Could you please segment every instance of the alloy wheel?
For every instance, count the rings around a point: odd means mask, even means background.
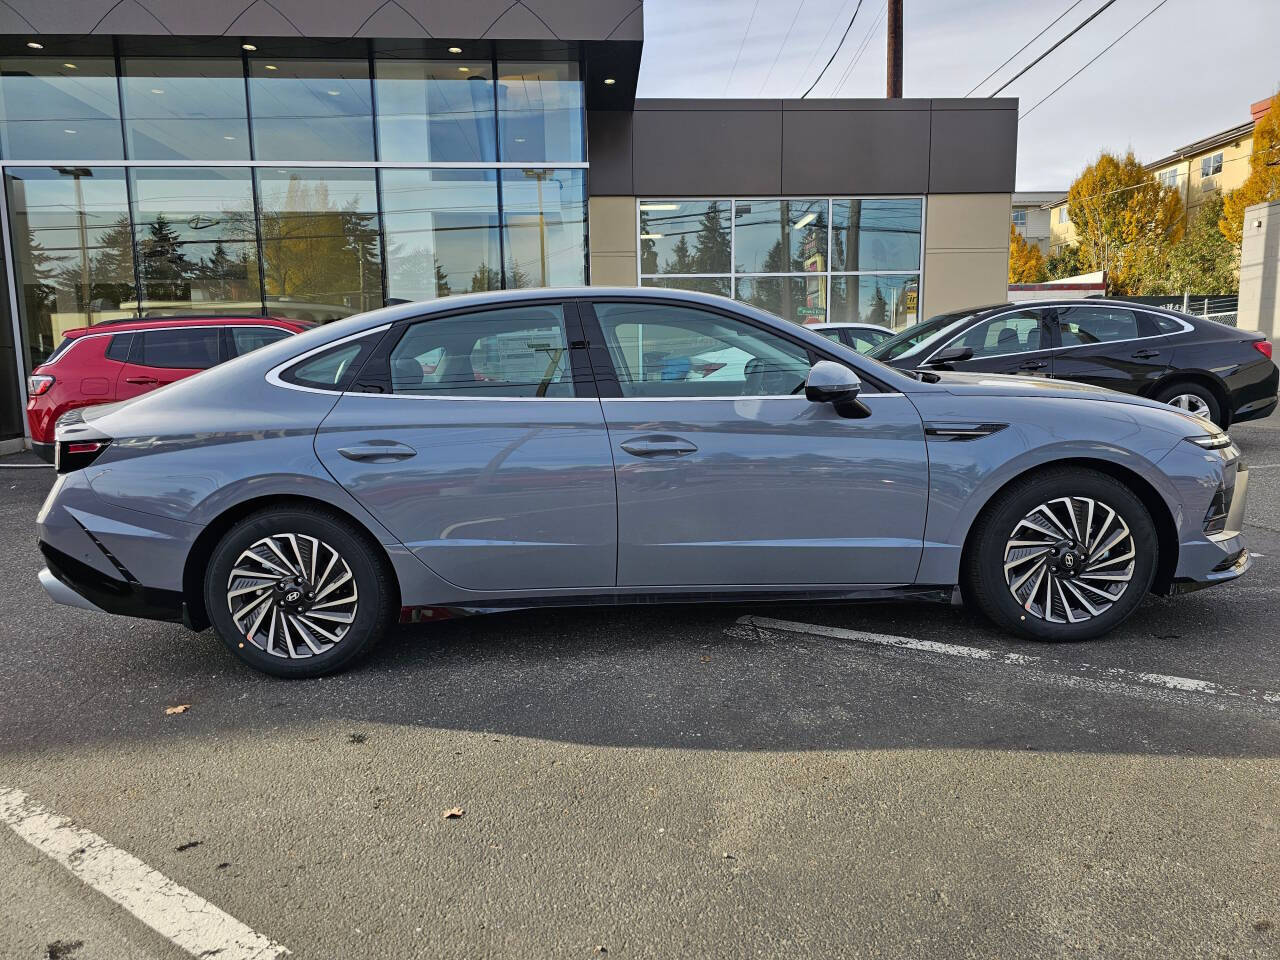
[[[314,536],[288,532],[261,538],[240,553],[228,577],[226,600],[232,618],[245,641],[266,653],[286,659],[303,659],[323,654],[344,639],[357,615],[359,597],[354,577],[346,560],[330,545]]]
[[[1134,576],[1136,551],[1133,535],[1124,519],[1109,505],[1094,498],[1073,496],[1054,499],[1035,507],[1016,524],[1004,550],[1004,573],[1007,585],[1016,602],[1032,616],[1051,623],[1080,623],[1105,613],[1123,594]]]
[[[1193,394],[1178,394],[1168,399],[1167,404],[1206,421],[1211,419],[1211,412],[1208,404],[1200,396]]]

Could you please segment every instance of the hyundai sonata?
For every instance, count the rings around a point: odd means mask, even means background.
[[[1168,593],[1230,580],[1251,564],[1240,532],[1248,475],[1238,450],[1217,426],[1154,401],[1079,384],[958,372],[907,372],[879,364],[830,339],[740,303],[706,295],[663,290],[591,288],[492,293],[390,307],[310,330],[131,401],[69,412],[56,425],[57,479],[38,518],[43,584],[53,599],[88,609],[213,627],[232,652],[257,669],[284,676],[313,676],[349,665],[400,619],[545,605],[759,599],[842,600],[903,596],[966,601],[1009,632],[1043,641],[1098,637],[1128,617],[1149,592]]]

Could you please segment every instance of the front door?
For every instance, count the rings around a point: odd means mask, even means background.
[[[972,326],[939,349],[968,348],[974,352],[970,359],[947,364],[948,368],[960,371],[1047,377],[1054,376],[1052,313],[1041,309],[1016,309],[991,316]]]
[[[1053,353],[1054,374],[1057,378],[1088,383],[1132,394],[1142,393],[1157,382],[1169,369],[1173,351],[1147,314],[1124,307],[1100,303],[1057,308],[1061,347]]]
[[[516,306],[448,315],[404,324],[392,333],[396,345],[372,358],[359,381],[382,380],[386,393],[346,392],[320,427],[315,451],[329,472],[387,528],[440,577],[462,588],[487,591],[614,586],[616,555],[616,497],[608,438],[583,348],[574,307],[539,301]]]
[[[842,419],[830,404],[808,403],[802,392],[813,354],[804,344],[734,314],[672,304],[629,301],[597,302],[585,318],[616,467],[618,507],[618,580],[619,586],[897,584],[913,582],[922,551],[928,472],[922,423],[911,402],[902,394],[876,393],[869,382],[863,397],[872,414],[864,419]]]

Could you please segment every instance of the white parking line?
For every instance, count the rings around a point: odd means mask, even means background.
[[[803,634],[980,661],[1035,670],[1068,678],[1081,678],[1133,684],[1180,692],[1244,700],[1267,704],[1280,704],[1280,693],[1261,689],[1224,685],[1205,680],[1107,667],[1085,663],[1069,663],[1049,658],[861,631],[754,616],[743,616],[737,621],[738,625],[782,633]]]
[[[112,900],[148,926],[194,956],[222,960],[273,960],[290,952],[285,947],[261,935],[207,901],[146,865],[135,857],[109,844],[105,839],[33,804],[21,790],[0,787],[0,819],[33,847],[53,859],[93,889]]]

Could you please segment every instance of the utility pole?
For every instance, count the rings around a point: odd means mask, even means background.
[[[887,22],[887,98],[902,98],[903,52],[902,42],[903,32],[903,0],[887,0],[888,17]]]

